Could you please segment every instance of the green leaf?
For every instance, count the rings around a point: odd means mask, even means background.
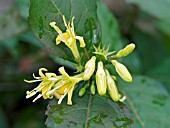
[[[120,82],[119,85],[121,86],[123,94],[127,96],[128,97],[126,101],[127,101],[134,115],[134,123],[133,128],[165,128],[169,127],[170,103],[169,97],[170,99],[170,97],[168,93],[165,89],[162,84],[155,80],[147,77],[141,76],[134,76],[132,86],[128,86],[129,84],[124,82]]]
[[[129,55],[125,57],[127,58],[123,58],[122,63],[127,67],[131,74],[135,73],[136,74],[140,73],[141,71],[141,66],[142,68],[141,61],[138,54],[134,51]]]
[[[143,10],[151,15],[155,16],[155,17],[160,19],[166,21],[170,22],[170,13],[167,12],[170,12],[170,0],[148,0],[150,1],[146,0],[127,0],[128,2],[133,3],[137,5]]]
[[[75,63],[73,63],[69,61],[63,59],[53,55],[54,54],[50,54],[50,56],[54,61],[60,65],[65,66],[70,69],[75,70],[76,70],[76,67],[79,66]]]
[[[98,9],[97,7],[97,12],[102,28],[102,41],[103,47],[104,45],[107,49],[107,47],[110,46],[110,51],[113,51],[121,48],[122,44],[121,46],[121,41],[119,27],[116,19],[112,13],[111,15],[111,13],[101,0],[98,0],[97,5]]]
[[[151,77],[160,81],[161,81],[169,92],[170,94],[170,85],[169,87],[170,83],[170,68],[169,63],[170,65],[170,59],[168,59],[170,58],[166,59],[160,63],[161,64],[153,68],[151,68],[151,69],[147,71],[147,75],[151,76]]]
[[[21,17],[25,18],[26,19],[27,19],[29,15],[29,11],[30,1],[28,0],[16,0],[16,3],[20,12],[19,12]]]
[[[162,42],[163,42],[160,37],[150,36],[149,34],[139,31],[141,30],[135,29],[134,28],[132,38],[136,45],[136,49],[134,50],[138,53],[140,60],[141,58],[141,69],[143,73],[145,73],[150,69],[157,66],[158,65],[165,59],[169,57],[169,53],[167,49]]]
[[[27,31],[27,32],[20,34],[19,37],[20,41],[23,41],[30,44],[31,45],[32,45],[38,48],[42,48],[42,45],[41,45],[39,40],[35,37],[31,31]]]
[[[46,124],[48,128],[60,127],[61,128],[81,128],[85,127],[92,128],[104,128],[102,127],[111,128],[118,128],[122,127],[123,128],[130,127],[132,122],[132,117],[126,105],[120,102],[113,102],[111,99],[97,95],[90,97],[88,92],[83,98],[79,98],[77,93],[73,98],[73,102],[74,101],[73,105],[71,106],[66,105],[66,102],[64,102],[60,105],[58,105],[56,100],[52,100],[49,105],[48,107],[47,114],[48,117],[46,121]]]
[[[156,21],[155,23],[155,27],[156,27],[161,31],[170,37],[170,33],[169,24],[168,22],[162,21],[158,20],[160,21]]]
[[[29,17],[29,21],[32,29],[34,33],[46,47],[48,51],[58,56],[66,58],[72,56],[72,55],[67,47],[62,43],[61,44],[56,46],[55,43],[55,39],[57,35],[57,33],[54,29],[49,26],[50,22],[51,22],[55,21],[59,27],[62,31],[66,31],[65,30],[64,24],[62,19],[62,15],[66,15],[65,16],[68,22],[69,21],[71,20],[74,15],[75,19],[74,22],[76,35],[83,36],[86,43],[87,48],[89,51],[93,43],[95,44],[99,44],[100,40],[100,28],[99,23],[96,12],[96,3],[95,1],[87,0],[45,0],[31,0],[30,10]],[[84,53],[83,49],[81,52]]]
[[[0,46],[1,46],[6,49],[7,49],[7,50],[12,56],[16,58],[17,57],[19,56],[18,47],[17,48],[18,42],[18,38],[16,37],[12,37],[14,38],[9,38],[3,41],[0,41]]]
[[[156,20],[154,23],[155,28],[157,28],[157,31],[158,29],[160,36],[161,34],[162,41],[163,39],[162,43],[164,43],[166,48],[170,51],[170,42],[169,44],[170,36],[170,32],[169,25],[170,23],[165,21]]]

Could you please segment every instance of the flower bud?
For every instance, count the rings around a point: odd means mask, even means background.
[[[115,81],[114,80],[108,71],[109,70],[105,70],[106,72],[107,80],[107,84],[108,92],[113,100],[114,101],[118,101],[120,98],[116,85]]]
[[[106,83],[106,74],[103,68],[103,62],[101,61],[99,62],[98,63],[98,68],[96,74],[96,81],[97,89],[100,96],[101,94],[101,96],[105,95],[107,86]]]
[[[94,81],[92,81],[92,86],[91,84],[90,90],[93,95],[95,94],[95,88]]]
[[[95,69],[95,65],[96,57],[94,56],[86,63],[85,68],[85,69],[83,77],[84,80],[89,80],[90,78],[93,74]]]
[[[132,82],[132,77],[128,70],[127,69],[124,65],[115,60],[110,61],[112,62],[112,63],[115,67],[116,71],[123,80],[127,82]]]
[[[116,76],[112,75],[111,77],[112,77],[114,81],[118,81],[117,80]]]
[[[81,88],[78,95],[81,97],[85,94],[86,88],[82,87],[84,88]]]
[[[134,49],[135,48],[135,44],[132,43],[128,45],[123,49],[121,50],[116,54],[116,58],[120,58],[126,56],[131,53]]]

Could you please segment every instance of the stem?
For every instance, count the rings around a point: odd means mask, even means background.
[[[114,59],[116,58],[116,55],[112,55],[114,56],[107,56],[107,59],[111,59],[109,60]]]
[[[85,49],[84,47],[84,51],[86,55],[86,56],[88,59],[89,61],[90,57],[89,52],[88,54],[86,47]]]
[[[85,128],[88,128],[88,123],[89,119],[88,121],[90,115],[90,111],[92,98],[92,94],[90,92],[90,96],[88,106],[86,119]]]

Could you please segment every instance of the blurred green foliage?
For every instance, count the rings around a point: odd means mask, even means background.
[[[170,112],[169,108],[170,102],[169,98],[170,88],[170,27],[170,0],[150,0],[152,1],[144,0],[125,0],[127,1],[120,0],[119,2],[115,0],[105,0],[105,2],[109,7],[107,10],[102,3],[98,7],[103,9],[103,11],[98,11],[98,16],[102,26],[103,26],[102,40],[105,44],[112,43],[115,45],[115,49],[125,46],[128,42],[134,42],[137,47],[134,53],[123,60],[122,59],[134,76],[134,82],[129,87],[129,83],[125,88],[126,83],[122,82],[118,83],[119,86],[123,93],[127,94],[128,98],[127,103],[133,114],[135,123],[133,127],[136,128],[141,127],[146,128],[154,126],[156,128],[166,128],[170,125],[168,121],[168,115]],[[26,127],[39,128],[46,127],[44,123],[46,118],[45,112],[48,101],[40,100],[33,104],[31,100],[25,100],[25,91],[32,88],[33,85],[30,86],[22,81],[26,78],[30,79],[33,77],[29,77],[32,72],[37,72],[40,67],[46,67],[50,70],[56,71],[58,66],[55,62],[62,62],[57,58],[48,56],[47,52],[37,39],[33,35],[28,24],[29,8],[30,4],[29,0],[2,0],[0,3],[1,12],[0,13],[0,69],[1,73],[0,82],[0,127],[6,128],[11,127],[15,128]],[[111,40],[108,36],[112,37],[114,41]],[[12,4],[5,4],[6,1]],[[58,64],[68,63],[62,60],[63,63]],[[107,11],[110,9],[111,13]]]

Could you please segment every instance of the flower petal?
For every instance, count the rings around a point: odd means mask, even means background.
[[[74,37],[79,40],[80,44],[80,47],[85,47],[86,44],[85,43],[83,37],[79,36]]]
[[[33,76],[34,78],[40,80],[38,79],[43,79],[40,77],[36,77],[34,73],[33,72]]]
[[[60,66],[59,71],[66,79],[70,79],[70,77],[66,72],[64,68],[65,67],[61,67]]]
[[[44,99],[47,99],[48,97],[45,92],[48,92],[46,91],[50,88],[48,86],[44,86],[46,87],[42,88],[42,94],[44,95],[42,95]]]
[[[68,98],[67,103],[68,105],[72,105],[72,96],[74,88],[75,83],[74,82],[71,86],[70,84],[71,87],[68,92]]]
[[[65,17],[63,14],[63,19],[65,27],[67,27],[68,28]]]
[[[45,73],[46,77],[50,78],[52,77],[56,77],[58,76],[54,73]]]
[[[71,27],[73,27],[71,29],[74,34],[74,17],[72,17]]]
[[[42,71],[49,71],[45,68],[40,68],[39,71],[39,75],[43,78],[45,78],[46,77]]]

